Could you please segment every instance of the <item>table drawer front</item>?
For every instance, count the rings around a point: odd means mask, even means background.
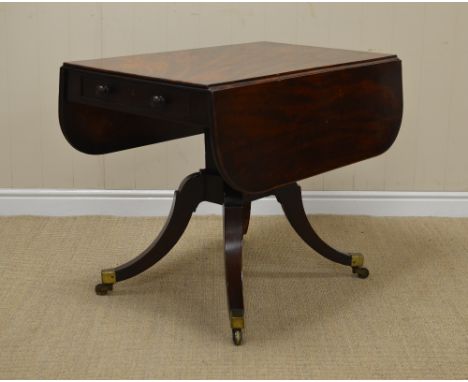
[[[194,106],[198,108],[207,102],[203,101],[206,97],[198,91],[173,85],[164,84],[156,81],[133,79],[115,75],[110,75],[78,70],[69,70],[68,75],[67,97],[69,101],[81,103],[118,111],[164,119],[174,121],[201,124],[205,123],[208,113],[200,113]]]

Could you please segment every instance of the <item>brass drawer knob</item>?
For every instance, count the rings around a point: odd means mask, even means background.
[[[95,92],[97,96],[107,96],[110,92],[109,86],[100,84],[102,85],[97,85],[95,89]]]
[[[166,99],[161,95],[154,95],[151,99],[150,103],[152,107],[157,107],[162,106],[165,102],[166,104]]]

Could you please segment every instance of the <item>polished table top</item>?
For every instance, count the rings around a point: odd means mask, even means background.
[[[218,85],[303,72],[308,71],[336,67],[353,63],[361,63],[395,58],[396,55],[307,46],[268,42],[255,42],[249,43],[159,53],[155,53],[89,60],[72,62],[68,64],[86,69],[92,69],[115,73],[168,81],[200,87],[212,87]]]

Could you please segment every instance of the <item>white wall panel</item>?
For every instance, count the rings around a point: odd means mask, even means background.
[[[331,48],[354,49],[360,50],[364,49],[361,43],[361,28],[364,8],[364,4],[349,3],[343,4],[333,3],[335,4],[329,4],[330,8],[330,16],[328,26],[327,24],[329,37],[326,46]],[[329,190],[354,189],[354,179],[355,171],[354,166],[347,166],[328,172],[323,175],[324,183],[324,189]]]
[[[98,58],[102,56],[102,8],[100,4],[86,3],[78,3],[74,4],[68,4],[69,8],[69,23],[68,27],[69,43],[68,55],[67,60],[71,61]],[[104,157],[84,154],[76,150],[72,150],[73,172],[73,180],[74,188],[81,189],[83,188],[98,189],[104,188]]]
[[[454,78],[454,58],[456,53],[454,44],[455,32],[456,8],[433,3],[426,5],[426,11],[424,29],[424,38],[420,72],[421,79],[419,101],[419,115],[417,127],[418,137],[416,142],[415,159],[416,168],[415,177],[415,184],[419,190],[425,191],[434,190],[443,190],[445,156],[447,152],[448,127],[449,123],[450,96],[455,80],[460,80]]]
[[[39,43],[38,4],[6,4],[6,26],[8,39],[6,44],[7,68],[8,78],[6,83],[9,100],[9,112],[7,125],[2,122],[1,126],[9,125],[10,133],[11,169],[12,187],[23,188],[43,187],[43,135],[41,129],[41,104],[39,60],[40,47]]]
[[[69,171],[73,166],[73,155],[62,135],[57,116],[57,108],[59,77],[57,69],[63,61],[63,57],[67,57],[69,48],[69,5],[57,3],[41,4],[37,10],[37,19],[38,28],[37,33],[39,50],[38,54],[39,86],[39,92],[40,96],[38,100],[40,117],[39,121],[43,156],[42,161],[43,187],[48,188],[73,188],[73,171]]]
[[[10,127],[9,99],[8,86],[8,56],[5,54],[0,54],[0,187],[5,188],[11,187],[11,163],[10,158],[11,154]],[[0,52],[6,52],[7,48],[8,34],[6,20],[6,7],[0,4]]]
[[[467,73],[468,63],[468,6],[465,4],[457,4],[456,9],[456,17],[453,46],[454,50],[452,59],[454,64],[451,66],[452,76],[452,80],[449,103],[448,130],[444,168],[444,190],[463,191],[468,189],[468,152],[467,148],[468,136],[468,77]]]
[[[102,53],[103,57],[117,56],[134,54],[134,6],[130,3],[102,3]],[[108,154],[104,157],[105,175],[105,187],[109,189],[135,189],[135,150],[128,150],[115,153]]]
[[[385,190],[411,191],[415,189],[414,179],[416,166],[415,157],[415,148],[418,137],[419,97],[421,85],[421,73],[424,36],[425,4],[393,4],[394,11],[393,20],[393,32],[392,51],[397,52],[402,61],[404,109],[402,127],[395,143],[385,155],[386,160],[385,167]]]

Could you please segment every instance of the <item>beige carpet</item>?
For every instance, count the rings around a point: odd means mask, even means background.
[[[240,347],[232,346],[227,312],[222,245],[222,223],[220,217],[200,217],[193,219],[182,239],[168,256],[145,274],[117,285],[110,296],[96,296],[93,290],[101,268],[117,265],[142,251],[162,226],[164,219],[111,218],[107,217],[52,218],[22,217],[0,218],[0,378],[181,378],[229,378],[233,379],[258,378],[324,379],[335,378],[438,378],[455,379],[468,378],[468,219],[339,217],[317,216],[311,218],[320,234],[338,248],[364,253],[371,275],[367,280],[355,279],[347,268],[326,261],[303,244],[282,217],[254,218],[244,246],[244,282],[246,309],[245,343]]]

